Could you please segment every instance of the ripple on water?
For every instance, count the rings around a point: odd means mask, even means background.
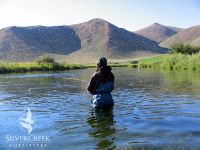
[[[163,74],[157,71],[142,71],[131,69],[124,68],[120,69],[114,69],[116,80],[116,85],[113,93],[113,97],[115,101],[115,106],[113,110],[108,112],[100,111],[96,111],[92,109],[90,103],[91,97],[85,90],[86,84],[78,81],[64,80],[65,77],[79,77],[87,80],[93,72],[93,69],[83,70],[73,70],[65,72],[44,74],[26,74],[1,77],[0,82],[5,85],[0,87],[2,92],[0,94],[0,109],[1,113],[0,122],[0,126],[6,130],[0,130],[0,136],[12,131],[17,134],[24,134],[18,130],[17,119],[25,114],[27,107],[30,107],[37,125],[34,134],[42,134],[49,135],[53,141],[49,149],[111,149],[131,147],[136,149],[142,148],[147,149],[154,146],[161,149],[163,145],[174,150],[178,144],[184,149],[188,149],[185,143],[194,147],[200,143],[200,135],[199,131],[200,123],[199,119],[200,115],[200,103],[199,92],[197,90],[200,77],[196,78],[185,77],[182,79],[190,81],[189,85],[188,82],[178,82],[178,87],[176,80],[180,80],[180,76],[176,78],[170,74]],[[0,145],[6,145],[0,139]],[[171,148],[171,144],[176,146]],[[194,79],[195,82],[191,83]]]

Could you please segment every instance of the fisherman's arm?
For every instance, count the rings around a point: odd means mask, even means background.
[[[87,89],[90,94],[94,94],[95,92],[95,90],[94,92],[97,80],[97,76],[98,75],[94,74],[91,79],[87,87]]]

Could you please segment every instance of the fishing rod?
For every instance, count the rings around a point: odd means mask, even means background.
[[[64,78],[64,80],[71,80],[80,81],[86,83],[88,83],[88,81],[77,78]]]
[[[77,78],[65,78],[63,79],[70,80],[80,81],[87,84],[88,82],[88,81]],[[91,98],[92,100],[92,95]]]

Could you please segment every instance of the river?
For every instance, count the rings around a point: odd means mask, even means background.
[[[181,149],[199,149],[200,145],[200,74],[196,72],[178,71],[171,72],[156,70],[143,70],[124,68],[112,68],[115,75],[115,89],[112,94],[115,102],[114,108],[109,111],[94,110],[90,103],[91,97],[85,89],[87,84],[83,81],[88,81],[95,69],[75,70],[71,70],[63,72],[32,73],[0,75],[0,149],[35,149],[62,150],[67,149],[78,150],[83,149],[87,150],[94,149],[172,149],[176,150]],[[30,109],[33,122],[30,133],[20,123],[20,118],[26,118],[28,108]],[[49,138],[47,140],[33,140],[33,135],[36,138],[43,137]],[[28,141],[23,139],[25,137],[32,138]]]

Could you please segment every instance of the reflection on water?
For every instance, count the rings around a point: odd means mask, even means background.
[[[26,135],[27,133],[22,130],[18,121],[24,114],[29,107],[35,120],[35,127],[31,134],[36,135],[48,135],[51,140],[47,149],[59,149],[63,150],[68,149],[119,149],[123,148],[144,149],[188,149],[198,149],[200,145],[200,85],[200,74],[196,72],[179,71],[167,72],[156,70],[142,70],[123,68],[114,68],[116,79],[115,89],[113,92],[113,97],[115,101],[115,105],[113,109],[108,111],[96,110],[92,108],[90,102],[91,96],[85,91],[86,83],[81,81],[82,79],[88,81],[95,69],[79,70],[73,70],[64,72],[44,73],[9,74],[0,76],[0,149],[8,149],[8,145],[5,140],[5,135]],[[81,80],[69,80],[73,77]]]
[[[200,91],[200,74],[198,72],[186,71],[172,71],[168,72],[163,72],[164,79],[165,83],[165,90],[168,89],[172,92],[175,92],[176,94],[180,94],[187,93],[185,94],[193,95],[193,92],[195,96],[199,96],[195,94]]]
[[[115,134],[116,130],[115,127],[115,123],[113,119],[113,109],[108,110],[98,109],[93,109],[92,108],[91,113],[87,120],[88,126],[89,124],[92,128],[92,129],[89,133],[90,136],[95,138],[97,142],[96,147],[98,149],[105,149],[103,148],[114,149],[115,147],[114,142],[115,138]]]

